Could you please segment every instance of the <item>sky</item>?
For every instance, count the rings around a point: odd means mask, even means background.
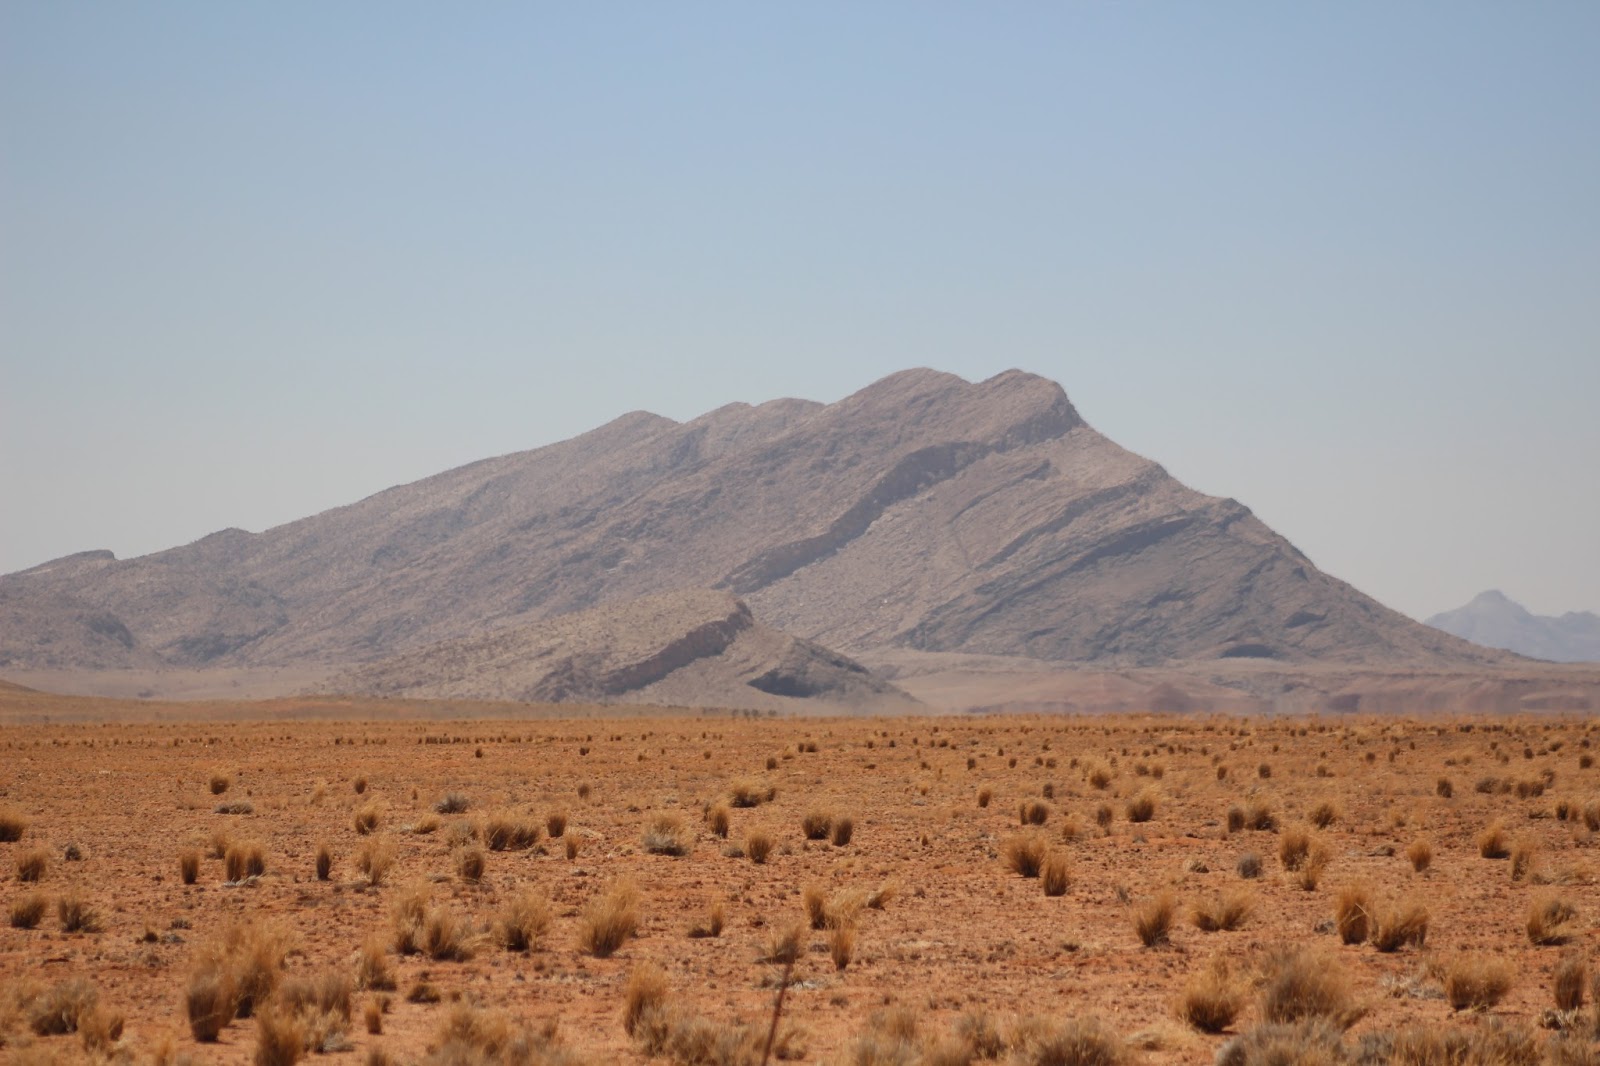
[[[259,531],[462,463],[561,440],[637,408],[684,420],[725,403],[792,395],[832,402],[897,369],[928,365],[978,380],[1015,366],[1058,380],[1092,426],[1204,492],[1239,499],[1332,574],[1418,618],[1498,587],[1539,613],[1600,607],[1600,4],[1385,3],[737,4],[10,3],[0,6],[0,573],[94,547],[137,556],[232,526]]]

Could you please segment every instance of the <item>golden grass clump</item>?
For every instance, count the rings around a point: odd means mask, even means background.
[[[1232,931],[1239,929],[1245,924],[1252,910],[1253,900],[1252,894],[1242,888],[1229,890],[1194,904],[1191,910],[1191,918],[1194,925],[1203,932]]]
[[[220,772],[216,772],[211,775],[209,779],[209,788],[212,795],[221,795],[227,791],[231,784],[231,779],[226,773]]]
[[[275,1008],[260,1012],[256,1017],[256,1044],[252,1059],[253,1066],[292,1066],[304,1056],[307,1034],[304,1022],[294,1012]]]
[[[84,896],[72,890],[57,900],[57,912],[61,931],[69,933],[99,933],[103,927],[102,919],[99,911]]]
[[[838,972],[843,972],[853,959],[856,941],[856,930],[854,924],[844,923],[834,927],[829,933],[828,944],[830,958]]]
[[[606,891],[590,900],[581,913],[579,921],[579,945],[584,952],[598,958],[605,958],[615,953],[637,930],[639,893],[632,881],[622,880],[615,883]]]
[[[1169,942],[1176,909],[1176,902],[1171,894],[1163,892],[1145,902],[1134,909],[1132,916],[1135,931],[1142,944],[1147,948],[1155,947]]]
[[[1130,1054],[1124,1041],[1118,1033],[1093,1016],[1077,1016],[1061,1022],[1037,1021],[1013,1040],[1020,1045],[1022,1063],[1040,1066],[1122,1066],[1130,1061]]]
[[[537,822],[515,815],[500,813],[486,819],[483,830],[483,839],[490,851],[526,850],[538,843],[543,827]]]
[[[250,877],[258,877],[264,874],[266,868],[264,847],[256,841],[241,841],[228,844],[224,859],[225,880],[236,883]]]
[[[1364,943],[1370,935],[1372,923],[1373,909],[1370,890],[1365,884],[1353,884],[1342,887],[1335,899],[1335,927],[1342,943],[1349,945]]]
[[[833,846],[842,847],[849,845],[853,837],[854,825],[853,819],[848,816],[842,816],[835,819],[831,830],[830,839]]]
[[[236,1006],[236,996],[231,974],[220,967],[205,967],[192,974],[186,988],[184,1003],[186,1016],[192,1037],[203,1044],[217,1041],[222,1031],[234,1017]]]
[[[727,839],[730,829],[730,812],[727,805],[719,803],[709,809],[706,816],[707,823],[713,834],[719,838]]]
[[[1039,800],[1026,800],[1019,805],[1019,823],[1025,826],[1039,826],[1045,824],[1051,812],[1049,805]]]
[[[806,812],[802,819],[802,831],[807,840],[819,841],[827,839],[831,832],[834,820],[831,812],[817,809]]]
[[[357,956],[356,978],[359,988],[382,991],[393,991],[396,987],[396,980],[382,941],[379,937],[369,937],[363,944]]]
[[[774,846],[774,839],[763,829],[753,829],[746,835],[745,846],[745,852],[752,862],[759,864],[765,864],[770,856]]]
[[[21,840],[28,826],[28,821],[22,814],[13,807],[0,807],[0,842],[13,843]]]
[[[364,876],[369,886],[376,887],[381,885],[397,859],[397,850],[393,841],[386,837],[372,837],[365,842],[358,853],[357,868]],[[325,880],[321,848],[317,860],[319,879]]]
[[[980,788],[977,794],[976,801],[979,808],[987,808],[992,801],[994,793],[992,788],[986,786]]]
[[[646,851],[655,854],[681,857],[689,854],[693,845],[693,836],[682,816],[673,811],[661,811],[652,816],[643,833],[642,842]]]
[[[379,806],[375,803],[367,803],[356,811],[353,818],[353,824],[356,832],[361,835],[366,835],[374,831],[379,825],[381,818],[381,812]]]
[[[12,901],[9,913],[9,923],[12,928],[21,929],[34,929],[42,919],[48,907],[47,897],[42,892],[34,892],[19,897]]]
[[[1499,1004],[1509,992],[1514,982],[1514,969],[1508,962],[1493,956],[1477,954],[1462,954],[1447,960],[1442,967],[1442,983],[1447,1001],[1454,1010],[1487,1009]]]
[[[1320,829],[1325,829],[1341,819],[1341,812],[1339,806],[1331,800],[1325,800],[1316,804],[1309,813],[1308,819],[1313,826]]]
[[[1292,826],[1284,829],[1279,838],[1279,858],[1284,868],[1289,871],[1298,870],[1307,858],[1311,845],[1311,835],[1309,830],[1302,826]]]
[[[1011,835],[1002,842],[1001,853],[1007,868],[1025,878],[1039,877],[1049,850],[1049,841],[1042,833],[1031,831]]]
[[[1573,954],[1564,958],[1558,963],[1553,980],[1552,990],[1557,1010],[1565,1012],[1577,1011],[1583,1007],[1588,976],[1587,959],[1581,954]]]
[[[315,857],[315,866],[316,876],[319,881],[326,881],[330,879],[334,861],[331,849],[324,843],[318,845]]]
[[[1331,858],[1331,851],[1323,840],[1313,837],[1309,852],[1294,875],[1293,881],[1304,891],[1314,891],[1318,888],[1322,876]]]
[[[1370,938],[1373,945],[1379,952],[1390,953],[1407,946],[1424,947],[1430,920],[1429,910],[1419,900],[1407,899],[1380,906],[1373,918]]]
[[[455,858],[456,871],[460,879],[467,884],[478,884],[482,882],[486,869],[487,858],[482,848],[470,846],[459,850]]]
[[[1543,893],[1535,898],[1529,906],[1526,922],[1526,932],[1530,943],[1536,946],[1553,946],[1567,943],[1573,937],[1573,924],[1577,916],[1577,910],[1569,901],[1553,893]]]
[[[692,939],[716,938],[720,936],[723,930],[725,922],[725,908],[721,902],[714,902],[708,909],[705,921],[693,924],[686,934]]]
[[[1480,856],[1487,859],[1504,859],[1510,856],[1509,836],[1501,820],[1496,820],[1479,834],[1476,841]]]
[[[476,953],[470,926],[452,909],[442,906],[429,908],[422,923],[419,945],[421,951],[434,961],[468,961]]]
[[[1534,861],[1537,855],[1537,846],[1535,842],[1525,839],[1519,839],[1513,843],[1510,858],[1510,879],[1514,882],[1520,882],[1526,880],[1532,872]]]
[[[1264,798],[1258,798],[1251,801],[1245,811],[1245,824],[1249,829],[1257,831],[1275,831],[1278,826],[1277,817],[1271,802]]]
[[[766,943],[758,961],[782,965],[791,964],[799,959],[805,948],[804,927],[798,923],[776,929]]]
[[[1157,806],[1157,800],[1155,795],[1150,789],[1143,789],[1127,802],[1125,813],[1130,823],[1142,823],[1149,822],[1154,816]]]
[[[564,809],[557,809],[547,813],[545,822],[546,832],[551,839],[558,839],[564,837],[569,820],[569,813]]]
[[[1430,841],[1426,838],[1418,838],[1407,847],[1405,855],[1416,873],[1425,873],[1431,865],[1433,854],[1433,849]]]
[[[807,915],[810,927],[814,930],[821,930],[826,927],[828,914],[826,892],[821,886],[813,884],[805,887],[802,893],[802,903]]]
[[[1181,991],[1177,1006],[1177,1013],[1181,1020],[1199,1031],[1210,1034],[1221,1033],[1229,1028],[1246,1006],[1247,985],[1234,975],[1223,959],[1219,958],[1192,976]]]
[[[646,963],[637,967],[631,972],[625,989],[623,1021],[625,1031],[630,1037],[638,1034],[646,1018],[650,1015],[661,1011],[666,1004],[669,988],[665,973],[657,965]]]
[[[1047,897],[1059,897],[1065,895],[1070,886],[1070,864],[1066,854],[1056,849],[1048,854],[1040,871],[1041,888]]]
[[[1349,1028],[1365,1011],[1355,1002],[1349,979],[1343,968],[1330,956],[1311,948],[1295,947],[1276,951],[1268,957],[1264,970],[1260,1006],[1262,1016],[1268,1023],[1291,1024],[1305,1020],[1324,1020],[1342,1029]]]
[[[729,801],[734,808],[754,808],[765,802],[770,802],[775,798],[776,788],[772,786],[763,786],[749,779],[740,779],[729,785]]]
[[[194,885],[198,878],[201,860],[200,852],[190,847],[179,854],[180,877],[183,884],[188,885]]]
[[[509,951],[524,952],[537,948],[552,922],[549,905],[546,895],[532,889],[524,889],[516,894],[502,907],[495,920],[496,937],[503,948]]]
[[[31,883],[41,881],[47,872],[49,864],[49,854],[45,850],[36,848],[18,855],[16,859],[16,878],[18,882]]]

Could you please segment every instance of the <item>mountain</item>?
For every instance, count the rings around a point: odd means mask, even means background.
[[[441,642],[339,674],[324,686],[329,691],[415,698],[457,698],[546,702],[632,702],[682,706],[698,704],[780,710],[799,700],[816,700],[844,706],[911,709],[915,702],[850,659],[758,623],[747,606],[727,591],[681,590],[572,613],[464,639]]]
[[[1055,382],[1014,370],[978,383],[923,368],[897,373],[830,405],[791,399],[729,405],[684,423],[637,411],[563,443],[474,463],[264,532],[227,529],[185,546],[126,561],[91,552],[0,577],[0,668],[141,666],[228,668],[375,663],[426,647],[679,589],[719,589],[738,597],[767,625],[855,656],[875,647],[1012,656],[1115,666],[1226,659],[1450,666],[1497,663],[1511,658],[1415,623],[1329,576],[1236,501],[1203,496],[1090,428]]]
[[[1491,590],[1480,594],[1463,607],[1437,614],[1427,620],[1428,625],[1486,647],[1509,650],[1528,657],[1557,662],[1600,662],[1600,616],[1592,612],[1569,612],[1558,617],[1534,615],[1499,591]]]

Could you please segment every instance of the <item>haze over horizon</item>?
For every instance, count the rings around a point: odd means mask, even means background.
[[[1592,488],[1600,446],[1600,311],[1591,289],[1600,271],[1600,72],[1590,60],[1600,9],[1592,6],[1289,9],[1096,7],[1006,13],[925,7],[437,11],[413,7],[223,9],[160,4],[137,8],[13,6],[0,10],[0,522],[0,574],[89,548],[144,555],[232,525],[258,531],[477,459],[562,440],[640,407],[683,421],[728,402],[794,396],[832,402],[893,371],[924,364],[978,381],[1015,366],[1059,381],[1090,424],[1202,492],[1239,499],[1331,573],[1418,619],[1497,587],[1538,614],[1600,609],[1600,495]]]

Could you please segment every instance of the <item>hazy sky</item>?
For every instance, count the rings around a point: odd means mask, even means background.
[[[1600,607],[1600,3],[759,4],[0,4],[0,572],[92,547],[140,555],[231,525],[258,530],[474,459],[560,440],[637,407],[684,419],[726,402],[789,395],[832,401],[895,369],[925,364],[977,379],[1015,365],[1059,380],[1090,423],[1205,492],[1239,498],[1328,570],[1407,613],[1426,615],[1495,585],[1540,612]]]

